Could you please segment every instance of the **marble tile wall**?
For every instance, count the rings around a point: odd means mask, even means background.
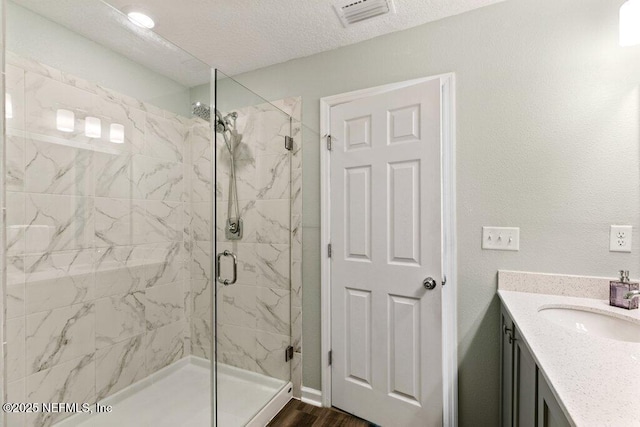
[[[230,250],[237,254],[239,262],[238,282],[231,286],[218,285],[218,353],[220,362],[284,380],[296,380],[294,387],[296,395],[300,395],[302,345],[301,334],[301,178],[300,126],[282,111],[299,120],[301,108],[301,98],[289,98],[272,103],[279,109],[267,104],[238,109],[237,131],[242,135],[242,143],[237,147],[236,164],[237,186],[240,212],[244,222],[244,237],[238,241],[226,241],[224,227],[228,214],[230,164],[228,151],[221,137],[217,140],[216,204],[217,208],[216,229],[217,251]],[[290,152],[284,148],[284,135],[294,136],[294,149]],[[294,345],[294,361],[285,362],[284,354],[288,345]],[[230,265],[222,264],[222,272],[230,272]]]
[[[188,250],[190,254],[188,268],[190,284],[189,291],[190,311],[187,315],[189,319],[189,346],[191,354],[211,360],[214,333],[213,322],[213,297],[211,291],[212,271],[211,273],[213,202],[212,163],[213,155],[211,131],[208,124],[198,123],[190,129],[189,144],[192,148],[192,157],[190,201],[190,226],[188,232],[190,239]]]
[[[211,137],[208,123],[181,117],[38,63],[7,54],[6,89],[11,96],[13,116],[7,119],[7,351],[6,355],[8,402],[90,402],[106,397],[191,353],[209,356],[212,331],[201,328],[213,316],[206,284],[210,277],[210,244],[207,231],[211,209]],[[33,414],[8,417],[9,426],[49,426],[64,416]],[[56,129],[56,110],[67,109],[75,113],[75,131],[66,133]],[[87,115],[102,119],[102,138],[88,138],[83,131]],[[123,145],[110,142],[109,130],[112,123],[124,124],[125,136]],[[268,216],[279,207],[269,207]]]
[[[291,169],[290,194],[291,208],[290,237],[291,245],[290,268],[291,290],[291,344],[294,349],[294,356],[290,368],[294,397],[301,398],[302,378],[302,124],[302,97],[293,97],[273,102],[273,104],[291,116],[291,135],[293,139],[293,148],[291,154]]]
[[[6,84],[12,99],[13,117],[7,120],[7,238],[8,270],[7,297],[7,377],[8,401],[91,401],[107,397],[188,354],[210,358],[213,337],[211,295],[212,150],[209,123],[184,118],[45,66],[8,53]],[[301,169],[300,126],[278,111],[264,106],[239,111],[238,128],[246,139],[238,160],[240,204],[245,224],[245,238],[239,242],[225,242],[218,231],[219,250],[232,249],[239,255],[241,267],[238,285],[219,291],[219,344],[221,362],[295,382],[294,391],[299,397],[301,377]],[[228,180],[224,151],[220,150],[216,198],[219,215],[226,212]],[[37,415],[10,417],[8,425],[49,425],[63,418]],[[61,132],[56,129],[56,111],[62,108],[75,111],[75,132]],[[84,136],[84,120],[88,115],[102,119],[102,138],[94,139]],[[108,131],[111,122],[125,125],[125,144],[110,144]],[[277,101],[278,107],[299,119],[300,98]],[[283,149],[283,136],[293,134],[295,147],[291,153]],[[295,351],[293,363],[284,363],[284,349],[291,343]]]
[[[0,387],[0,401],[6,402],[5,393],[5,357],[4,344],[0,348],[0,383],[3,387]],[[5,343],[5,320],[6,294],[3,290],[0,294],[0,314],[3,314],[0,317],[0,342]],[[5,115],[9,113],[5,111],[7,105],[3,105],[4,108],[0,108],[0,121],[1,129],[5,129]],[[4,260],[6,259],[5,248],[0,245],[0,267],[0,271],[4,271]],[[3,166],[5,163],[4,149],[0,151],[0,161]],[[4,78],[0,82],[0,93],[4,92],[5,85]],[[5,219],[3,216],[0,220],[0,226],[5,231]],[[0,417],[0,426],[5,425],[4,416]],[[3,143],[7,143],[3,135],[2,139]],[[0,289],[4,289],[1,285]],[[4,207],[4,200],[2,200],[3,204]]]

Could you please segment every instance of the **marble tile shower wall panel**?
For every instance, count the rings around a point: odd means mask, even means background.
[[[291,344],[294,349],[294,357],[291,364],[291,379],[293,386],[293,396],[301,398],[302,376],[302,128],[301,124],[302,120],[301,112],[302,106],[302,97],[293,97],[274,102],[277,107],[286,112],[292,117],[291,134],[293,141],[293,148],[291,154],[291,181],[290,188],[291,210],[291,251],[290,262],[291,290]]]
[[[210,360],[214,335],[212,304],[213,296],[211,290],[212,277],[211,266],[212,249],[213,193],[213,167],[212,162],[213,156],[212,135],[210,126],[205,122],[198,120],[190,127],[187,139],[191,164],[187,174],[190,178],[189,201],[189,221],[185,233],[190,236],[186,245],[189,256],[189,264],[187,270],[189,277],[188,315],[189,321],[189,343],[191,354]]]
[[[7,377],[8,401],[50,402],[91,402],[114,393],[191,353],[192,316],[211,317],[211,303],[200,298],[206,288],[201,282],[210,279],[206,259],[211,206],[211,138],[207,124],[183,118],[40,64],[8,54],[6,89],[12,98],[13,116],[7,120]],[[61,419],[61,415],[10,416],[9,425],[47,426]],[[75,112],[75,131],[66,133],[56,129],[56,110],[65,109]],[[102,120],[102,135],[99,140],[86,137],[83,122],[88,115]],[[124,124],[124,144],[108,142],[111,123]],[[209,351],[204,337],[196,338],[204,353]]]
[[[229,153],[222,139],[218,138],[216,149],[218,154],[216,183],[217,225],[216,236],[218,251],[231,250],[239,256],[238,283],[229,287],[219,286],[218,347],[220,362],[285,380],[291,379],[291,363],[284,363],[284,352],[292,341],[292,313],[302,313],[299,287],[292,296],[292,259],[301,260],[301,254],[292,254],[293,241],[298,237],[291,231],[300,217],[300,210],[295,218],[292,204],[300,194],[295,196],[292,178],[300,173],[299,126],[292,126],[289,117],[269,105],[244,108],[238,111],[237,129],[243,138],[236,155],[237,188],[240,210],[244,225],[243,240],[230,242],[226,240],[224,230],[228,214],[230,168]],[[299,97],[276,102],[282,109],[291,113],[299,112],[301,103]],[[297,149],[292,153],[284,149],[284,136],[294,134]],[[300,338],[294,341],[299,352]]]

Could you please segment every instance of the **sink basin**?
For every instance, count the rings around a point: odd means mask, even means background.
[[[589,311],[581,307],[564,307],[546,306],[540,308],[539,312],[542,317],[567,329],[580,333],[607,338],[619,341],[640,343],[640,324],[613,316],[604,311],[600,312]]]

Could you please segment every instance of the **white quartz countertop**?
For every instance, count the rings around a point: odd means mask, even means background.
[[[523,338],[571,424],[581,427],[602,426],[640,426],[640,343],[623,342],[568,330],[540,316],[538,310],[545,306],[580,307],[589,311],[608,312],[614,316],[640,323],[640,310],[627,310],[608,306],[608,301],[594,299],[499,290],[498,293],[505,307],[520,331]]]

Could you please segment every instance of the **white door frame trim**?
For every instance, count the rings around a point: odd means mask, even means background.
[[[457,360],[457,291],[456,213],[455,132],[455,73],[446,73],[439,75],[369,88],[322,98],[320,100],[320,128],[324,140],[330,133],[330,113],[331,107],[344,103],[437,79],[441,80],[442,100],[442,133],[441,137],[442,151],[442,219],[443,273],[448,280],[442,290],[443,397],[443,426],[457,426],[458,387]],[[328,362],[328,353],[331,347],[331,319],[330,264],[327,249],[330,239],[330,160],[329,151],[323,146],[321,151],[321,316],[322,405],[326,407],[332,406],[331,393],[331,367]]]

